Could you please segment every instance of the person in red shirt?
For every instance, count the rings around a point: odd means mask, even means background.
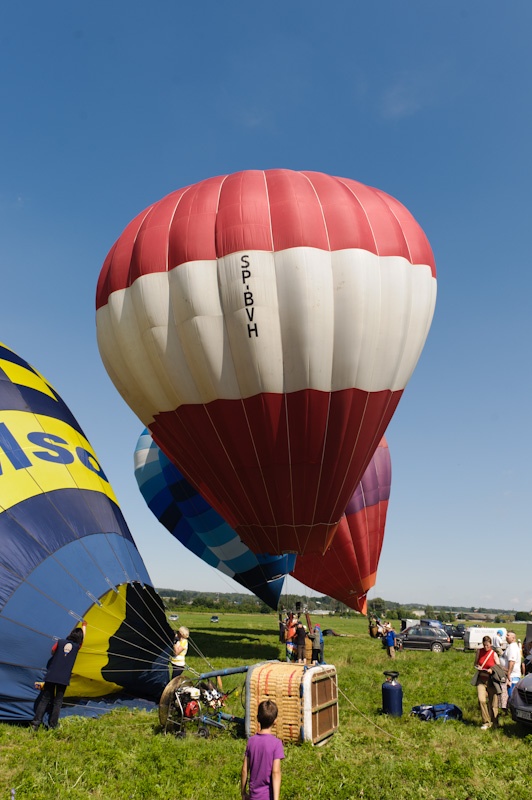
[[[483,647],[478,650],[475,661],[475,667],[478,671],[477,684],[478,699],[482,720],[481,730],[485,730],[497,725],[498,705],[498,696],[492,680],[492,668],[499,663],[499,658],[492,646],[492,639],[488,636],[483,637]]]

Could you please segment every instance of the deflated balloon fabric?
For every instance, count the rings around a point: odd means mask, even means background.
[[[0,344],[0,720],[31,720],[37,692],[33,684],[43,679],[53,642],[67,635],[83,617],[88,623],[85,641],[77,658],[66,697],[97,697],[126,692],[157,700],[168,678],[168,657],[172,635],[161,601],[155,591],[101,465],[77,421],[52,386],[33,367],[6,346]]]

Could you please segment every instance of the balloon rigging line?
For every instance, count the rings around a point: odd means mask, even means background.
[[[243,399],[241,397],[240,401],[248,429],[249,434],[261,476],[263,485],[266,495],[272,518],[275,519],[274,509],[267,489],[267,485],[265,480],[261,462],[257,450],[251,427]],[[276,552],[275,544],[273,540],[269,537],[267,532],[261,524],[257,514],[256,517],[256,525],[261,528],[261,529],[266,536],[268,540],[273,545],[272,551]],[[251,508],[254,508],[253,504],[249,498],[248,498]]]
[[[84,654],[100,657],[111,656],[119,658],[127,658],[128,660],[136,660],[148,664],[153,664],[153,658],[141,658],[107,650],[99,650],[90,648],[90,646],[85,645],[83,649]],[[140,645],[136,645],[138,651],[142,651],[150,656],[157,658],[163,655],[160,650],[151,650]],[[48,639],[54,638],[26,626],[13,620],[8,617],[3,617],[26,629],[43,636]],[[43,669],[42,665],[20,664],[5,661],[13,666],[17,666],[35,669]],[[118,641],[130,646],[131,642],[121,637],[114,635],[108,638]],[[95,630],[108,636],[108,632],[103,629],[91,626]],[[120,672],[125,672],[128,670],[120,670]],[[165,645],[169,646],[168,641]]]
[[[113,619],[117,620],[120,624],[119,628],[125,626],[134,633],[140,636],[153,647],[155,648],[157,642],[161,642],[167,647],[171,642],[171,638],[167,636],[166,638],[158,637],[155,642],[140,631],[125,619],[121,617],[111,613],[105,608],[106,613]],[[130,641],[114,633],[109,634],[109,631],[104,628],[98,627],[93,624],[91,627],[108,638],[118,642],[121,642],[129,646],[132,645]],[[160,653],[159,649],[152,649],[137,643],[136,648],[156,656]],[[157,635],[157,633],[153,628],[149,628],[153,633]]]
[[[110,710],[118,709],[123,707],[130,708],[132,707],[120,702],[123,698],[125,693],[133,703],[138,699],[144,703],[153,702],[154,709],[147,709],[151,712],[157,707],[157,702],[144,699],[145,698],[137,698],[129,692],[118,692],[114,694],[91,698],[84,702],[73,702],[77,698],[65,696],[62,708],[66,710],[71,709],[100,710],[101,714],[106,713],[105,707],[109,706],[113,707]],[[138,710],[138,708],[133,705],[133,709]],[[81,714],[78,716],[89,716]],[[113,701],[111,698],[117,698]]]
[[[221,499],[225,497],[225,504],[230,506],[230,496],[227,491],[225,485],[217,474],[211,469],[211,480],[210,485],[212,489],[212,494]],[[189,473],[186,469],[182,468],[180,459],[175,460],[170,455],[170,451],[166,449],[154,438],[155,442],[170,461],[173,464],[182,472],[184,476],[197,491],[197,484],[189,477]],[[227,457],[227,458],[238,480],[238,475],[234,466],[226,450],[205,404],[203,404],[205,414],[209,421],[212,429],[213,434],[217,439]],[[182,419],[175,413],[175,421],[186,435],[189,431]],[[198,466],[198,461],[194,458],[193,454],[188,452],[189,462],[196,465],[196,473]],[[241,484],[241,488],[252,510],[254,507]],[[199,468],[204,469],[204,464],[200,463]],[[214,486],[218,487],[214,492]],[[259,524],[257,519],[257,525]]]
[[[34,541],[48,553],[48,557],[54,561],[84,593],[92,602],[91,605],[101,605],[98,599],[93,596],[83,584],[62,562],[57,556],[58,551],[52,552],[43,544],[28,530],[19,522],[16,516],[12,514],[10,509],[6,509],[5,513]],[[47,495],[47,500],[55,511],[62,517],[76,538],[72,541],[77,541],[82,545],[83,549],[92,561],[112,591],[117,591],[115,586],[101,568],[94,556],[87,548],[83,541],[84,537],[80,537],[60,511]],[[141,600],[146,610],[153,616],[153,612],[149,608],[141,594],[138,593],[136,585],[129,576],[122,562],[118,556],[109,537],[110,533],[103,533],[106,542],[110,550],[120,567],[126,579],[125,584],[118,584],[131,586],[137,595]],[[74,614],[70,609],[46,594],[43,590],[36,586],[29,580],[9,569],[9,572],[17,577],[20,583],[25,583],[59,607],[81,620],[82,617]],[[154,634],[164,642],[168,642],[168,637],[160,625],[164,638],[155,630],[146,617],[140,616]],[[126,592],[126,606],[129,604],[132,609],[138,614],[138,610],[131,605]],[[132,630],[136,631],[136,629],[124,620],[124,623],[128,625]],[[138,571],[134,568],[134,572],[138,575]],[[110,613],[106,607],[106,613]]]
[[[266,207],[268,216],[270,236],[270,241],[271,249],[274,256],[275,254],[275,247],[273,231],[273,226],[271,212],[270,197],[268,184],[265,170],[262,170],[262,174],[266,199]]]
[[[189,641],[192,646],[192,648],[196,651],[200,658],[202,658],[207,664],[210,668],[212,670],[216,669],[215,668],[210,662],[190,636],[189,637]]]
[[[123,653],[124,652],[114,652],[110,650],[98,650],[83,646],[83,653],[84,657],[89,656],[98,657],[106,656],[115,657],[119,659],[125,658],[129,661],[134,661],[145,664],[153,664],[153,658],[142,658],[142,656],[135,656]],[[118,672],[139,671],[141,670],[118,669],[114,669],[106,666],[101,668],[108,672]],[[137,649],[143,651],[149,656],[156,655],[154,656],[164,655],[159,651],[155,651],[154,653],[144,648],[140,647]]]
[[[135,661],[150,665],[150,672],[167,672],[167,666],[157,667],[153,666],[153,659],[145,659],[118,652],[118,653],[106,650],[93,650],[83,646],[84,655],[99,657],[112,656],[118,658],[123,658],[129,661]],[[3,660],[3,663],[22,668],[40,671],[47,669],[41,665],[43,664],[35,665]],[[136,672],[145,672],[146,668],[140,669],[124,669],[126,668],[115,669],[105,666],[101,668],[104,672],[117,672],[121,673]],[[158,656],[163,654],[158,651],[153,654]],[[76,674],[74,668],[74,675]]]
[[[230,501],[230,497],[222,480],[209,464],[210,472],[212,480],[208,485],[212,485],[212,493],[219,498],[224,498],[227,505]],[[225,450],[219,438],[219,435],[207,408],[206,404],[202,404],[206,416],[212,429],[214,435]],[[204,468],[204,464],[196,459],[193,454],[189,453],[189,462],[195,465],[196,469],[196,473]],[[189,430],[183,420],[176,414],[175,418],[184,433],[188,434]],[[169,460],[175,463],[172,458],[168,455]],[[194,481],[190,481],[194,487],[195,485]],[[214,484],[217,488],[214,492]],[[185,470],[185,478],[187,474]],[[178,468],[181,469],[180,465]]]
[[[110,617],[120,623],[120,627],[125,626],[134,632],[138,634],[149,643],[153,644],[152,640],[145,634],[140,631],[132,624],[128,621],[127,616],[125,618],[111,610],[108,606],[100,605],[101,613],[105,613]],[[165,630],[162,636],[149,622],[147,618],[138,614],[138,610],[127,598],[127,591],[125,594],[125,603],[127,607],[139,616],[156,638],[156,640],[167,644],[171,639]],[[104,629],[95,627],[95,629],[108,636],[108,632]],[[115,637],[120,641],[128,643],[126,639],[121,639],[121,637]],[[129,587],[135,588],[133,584],[123,584]],[[143,603],[145,608],[147,607],[146,603]]]
[[[149,605],[143,595],[144,587],[141,593],[138,589],[138,584],[134,583],[132,584],[127,584],[132,587],[136,595],[140,599],[146,610],[151,616],[160,630],[159,636],[162,641],[168,640],[169,638],[168,630],[163,627],[160,617],[157,617],[154,613],[152,605]],[[149,622],[148,617],[142,616],[143,621],[147,623],[149,628],[157,635],[157,632]],[[164,609],[161,602],[161,606],[157,606],[164,615]],[[153,587],[149,587],[154,591],[156,597],[160,597]],[[127,599],[127,591],[126,593],[126,605],[131,602]]]
[[[213,571],[213,573],[217,578],[221,578],[228,588],[231,589],[231,593],[241,593],[241,591],[234,591],[237,589],[251,591],[249,587],[245,586],[238,581],[236,577],[232,577],[228,575],[224,571],[213,565],[206,562],[202,562],[205,564]],[[269,579],[266,578],[266,572],[262,565],[259,562],[258,565],[265,579],[265,583],[271,583],[279,578]],[[186,547],[183,543],[178,541],[181,546]],[[237,584],[237,588],[232,584]],[[241,573],[233,573],[237,575]],[[228,581],[234,581],[231,583]]]
[[[323,435],[323,441],[318,480],[318,484],[315,492],[314,505],[312,516],[312,524],[315,523],[317,504],[318,506],[318,499],[323,471],[327,441],[327,434],[329,425],[331,409],[331,393],[329,393],[327,400],[327,412],[325,429]],[[305,550],[310,536],[310,531],[309,531],[305,545]],[[330,519],[327,524],[331,524]],[[337,523],[339,525],[339,519]]]
[[[260,588],[261,584],[259,583],[254,584],[254,587],[246,585],[240,582],[236,576],[241,575],[248,571],[238,572],[231,570],[234,575],[228,575],[226,571],[219,566],[215,566],[205,561],[202,562],[212,569],[218,577],[222,576],[228,579],[224,582],[234,593],[235,587],[227,581],[233,580],[239,587],[243,587],[253,592],[253,587]],[[220,556],[216,555],[220,563],[229,569],[228,562],[234,560],[224,558],[224,549],[225,545],[219,545],[214,548],[210,546],[203,541],[202,535],[198,534],[198,537],[201,541],[204,547],[208,548],[212,553],[214,549],[220,552]],[[267,584],[273,583],[287,573],[279,573],[279,575],[273,577],[269,577],[267,567],[257,560],[257,565],[252,569],[259,569],[263,578],[263,582]],[[188,553],[192,552],[180,539],[175,536],[173,537]],[[232,529],[231,529],[240,542],[247,547],[238,534]],[[197,557],[203,560],[202,556]],[[231,540],[227,544],[231,545]],[[257,555],[251,551],[255,557]]]
[[[100,613],[104,613],[121,623],[140,636],[152,645],[152,640],[142,633],[125,619],[111,611],[107,606],[100,606]],[[66,606],[48,595],[41,589],[33,585],[30,581],[25,581],[28,585],[52,603],[80,621],[82,620],[82,616],[77,615]],[[34,629],[15,619],[3,614],[2,617],[19,626],[32,631],[47,638],[53,638],[57,639],[62,637],[52,637]],[[162,638],[151,626],[149,626],[158,639],[166,645],[171,641],[169,637]],[[97,631],[109,637],[109,633],[106,629],[92,626]],[[117,640],[129,645],[129,641],[118,636],[111,636]],[[153,650],[153,655],[158,655],[159,650]],[[132,607],[133,611],[137,611],[136,607]],[[141,648],[148,652],[152,652],[145,648]],[[126,606],[129,601],[126,600]]]
[[[171,642],[171,638],[167,635],[163,637],[153,628],[148,625],[149,629],[152,631],[156,638],[155,642],[133,625],[124,618],[111,612],[105,607],[105,612],[110,617],[120,623],[119,628],[125,626],[130,630],[139,635],[151,645],[155,647],[156,642],[162,642],[165,646]],[[109,634],[109,630],[92,625],[93,628],[108,637],[129,645],[129,641],[119,636],[115,633]],[[141,648],[148,652],[152,652],[156,654],[160,651],[156,650],[152,651],[145,647]],[[132,605],[132,610],[136,612],[136,608]],[[143,616],[141,619],[146,622]],[[141,645],[136,646],[141,647]]]
[[[394,386],[398,375],[403,363],[403,358],[405,353],[407,340],[407,334],[405,334],[402,339],[400,358],[397,359],[392,379],[390,381],[390,386]],[[397,390],[390,389],[388,395],[388,399],[381,415],[380,421],[381,425],[392,400],[393,396]],[[359,430],[359,435],[365,417],[369,400],[369,391],[366,395],[366,402]],[[409,292],[409,321],[412,317],[412,292]],[[378,254],[378,250],[374,233],[369,219],[366,215],[375,243],[377,255]],[[399,224],[400,229],[407,247],[410,255],[410,248],[406,239],[402,226]],[[349,463],[351,465],[359,436],[354,446]],[[412,275],[410,270],[409,273],[409,281],[412,282]],[[376,436],[372,436],[372,447],[374,444]],[[353,191],[352,194],[355,196],[358,202],[360,202]],[[430,327],[430,318],[429,318],[427,327]],[[372,375],[375,368],[373,363],[372,370]],[[345,476],[341,488],[342,489],[345,482]],[[392,212],[393,216],[397,219],[396,215]],[[405,391],[404,390],[401,390],[401,394]]]
[[[337,497],[337,501],[343,489],[352,463],[356,452],[365,418],[369,402],[369,393],[366,393],[364,408],[360,421],[358,430],[355,441],[352,448],[348,464],[346,468],[344,477],[341,484],[338,489]],[[367,468],[367,464],[366,464],[363,471]],[[360,479],[362,478],[364,473],[361,474]]]
[[[293,479],[292,458],[289,421],[287,400],[286,395],[283,391],[283,403],[285,415],[285,421],[287,433],[287,458],[289,470],[290,492],[292,511],[292,521],[294,521],[295,515],[294,502]],[[296,536],[297,539],[298,549],[301,549],[299,543],[299,533]],[[276,544],[280,545],[279,540]],[[283,382],[284,384],[284,374],[283,376]],[[278,533],[277,538],[278,540]]]
[[[92,553],[86,547],[83,541],[85,537],[79,535],[68,518],[54,502],[52,497],[52,493],[43,491],[43,487],[38,482],[30,469],[26,468],[24,472],[38,489],[36,496],[43,496],[68,529],[73,533],[73,540],[80,541],[86,553],[103,576],[106,577]],[[79,486],[74,474],[70,471],[69,467],[65,463],[64,467],[75,488],[80,492],[80,498],[88,511],[91,518],[95,523],[95,531],[101,526],[92,508],[87,502],[87,491],[93,491],[106,497],[110,505],[117,508],[120,513],[120,509],[117,503],[110,498],[106,493],[100,490],[84,490]],[[53,556],[53,553],[24,526],[19,521],[16,516],[12,514],[10,508],[7,511],[9,517],[29,535],[39,545],[48,552],[49,556]],[[114,555],[129,582],[129,577],[121,561],[113,550]],[[33,414],[37,424],[39,424],[43,433],[45,433],[44,428],[37,415]],[[139,580],[140,578],[138,573],[131,559],[131,565]],[[81,437],[85,439],[84,433]],[[104,532],[107,538],[108,533]]]
[[[87,590],[78,578],[72,574],[57,556],[59,550],[52,551],[18,520],[17,516],[13,514],[9,508],[4,512],[19,527],[42,549],[47,553],[47,558],[51,558],[86,594]],[[67,526],[74,534],[74,538],[66,546],[74,541],[79,542],[86,554],[97,569],[104,580],[109,584],[109,580],[92,554],[83,541],[85,537],[81,536],[74,530],[69,522],[49,498],[46,494],[47,501],[58,515],[63,518]],[[107,538],[109,534],[101,532],[98,535],[104,535],[107,544],[123,572],[127,583],[131,580]],[[21,582],[28,582],[21,576],[13,572],[19,578]],[[111,582],[110,588],[115,589],[115,585]]]
[[[270,543],[274,544],[274,541],[268,536],[267,529],[263,524],[262,526],[256,514],[254,506],[243,485],[233,462],[228,453],[223,441],[222,441],[210,415],[206,404],[203,404],[204,411],[211,425],[213,432],[226,456],[227,460],[231,467],[235,476],[239,483],[243,494],[249,505],[255,515],[255,525],[261,529]],[[219,488],[215,494],[219,497],[226,497],[226,504],[230,499],[224,484],[220,480],[219,478],[212,473],[215,481]],[[243,412],[247,422],[251,440],[254,443],[243,401],[241,400]],[[177,417],[176,418],[183,428],[185,424]],[[173,463],[177,463],[171,458],[168,459]],[[257,457],[257,462],[260,469],[260,462]],[[196,485],[191,480],[192,486]],[[269,497],[268,498],[271,508],[271,503]],[[161,448],[165,454],[165,450]]]
[[[362,717],[374,727],[387,736],[404,744],[404,738],[396,736],[396,735],[387,731],[375,722],[357,707],[348,696],[345,692],[342,691],[338,685],[337,681],[334,681],[332,677],[328,677],[331,682],[336,684],[337,691],[350,706]],[[418,748],[420,745],[412,743],[415,748]]]
[[[255,515],[255,524],[263,530],[260,521],[255,511],[255,507],[247,493],[245,488],[241,481],[240,476],[217,430],[209,413],[208,406],[204,404],[205,413],[206,413],[220,445],[226,456],[227,460],[230,465],[239,484],[243,494],[250,508]],[[254,442],[253,438],[249,429],[249,424],[243,402],[242,398],[240,401],[242,406],[243,412],[246,419],[252,442]],[[257,463],[260,469],[260,462]],[[267,537],[266,530],[264,532]]]
[[[314,193],[314,196],[319,206],[327,242],[327,246],[330,254],[331,250],[331,242],[327,222],[326,217],[321,199],[317,190],[309,175],[302,173],[302,175],[307,181],[311,187]]]
[[[323,442],[318,480],[318,484],[315,492],[314,505],[312,516],[312,525],[314,525],[316,517],[316,511],[318,503],[318,499],[323,471],[327,438],[327,433],[329,425],[331,408],[331,393],[328,393],[328,401],[326,423],[323,438]],[[317,191],[309,176],[304,176],[312,188],[320,209],[328,246],[330,254],[330,237],[323,207],[321,200]],[[310,536],[311,531],[309,529],[303,548],[299,547],[301,549],[306,549]],[[291,458],[289,460],[290,465],[291,485],[292,487],[292,481]],[[288,416],[287,418],[287,431],[288,429]],[[327,524],[331,524],[330,519]],[[287,440],[290,441],[289,435]]]

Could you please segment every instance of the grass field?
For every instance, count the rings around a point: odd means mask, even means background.
[[[507,795],[514,800],[528,800],[531,794],[530,781],[532,733],[503,717],[500,728],[481,732],[475,688],[469,684],[473,669],[473,653],[460,652],[460,639],[448,654],[406,651],[398,653],[394,666],[401,674],[404,715],[400,719],[381,715],[383,671],[392,665],[379,641],[368,637],[366,619],[329,619],[324,623],[347,637],[325,637],[325,659],[337,667],[340,693],[340,728],[327,745],[321,747],[286,745],[281,798],[296,800],[440,800],[499,800]],[[58,731],[33,733],[27,728],[0,723],[0,800],[14,796],[15,800],[50,800],[54,798],[93,798],[104,800],[227,800],[239,798],[239,774],[246,741],[219,732],[204,741],[190,734],[183,740],[161,734],[157,712],[121,710],[96,719],[64,718]],[[276,615],[221,615],[219,624],[209,624],[210,614],[181,613],[178,624],[188,624],[194,641],[213,667],[222,668],[281,657]],[[414,704],[446,702],[458,704],[464,713],[464,722],[422,722],[408,713]],[[224,678],[224,689],[242,686],[243,675]],[[195,655],[188,662],[199,672],[208,670],[207,663]],[[233,693],[233,713],[243,715],[238,692]],[[524,635],[524,624],[513,627],[521,639]]]

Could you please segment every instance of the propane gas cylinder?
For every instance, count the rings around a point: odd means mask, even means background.
[[[403,692],[401,684],[397,680],[399,673],[395,671],[385,671],[384,673],[386,680],[382,685],[382,703],[383,713],[398,717],[402,716],[403,711],[402,706]]]

